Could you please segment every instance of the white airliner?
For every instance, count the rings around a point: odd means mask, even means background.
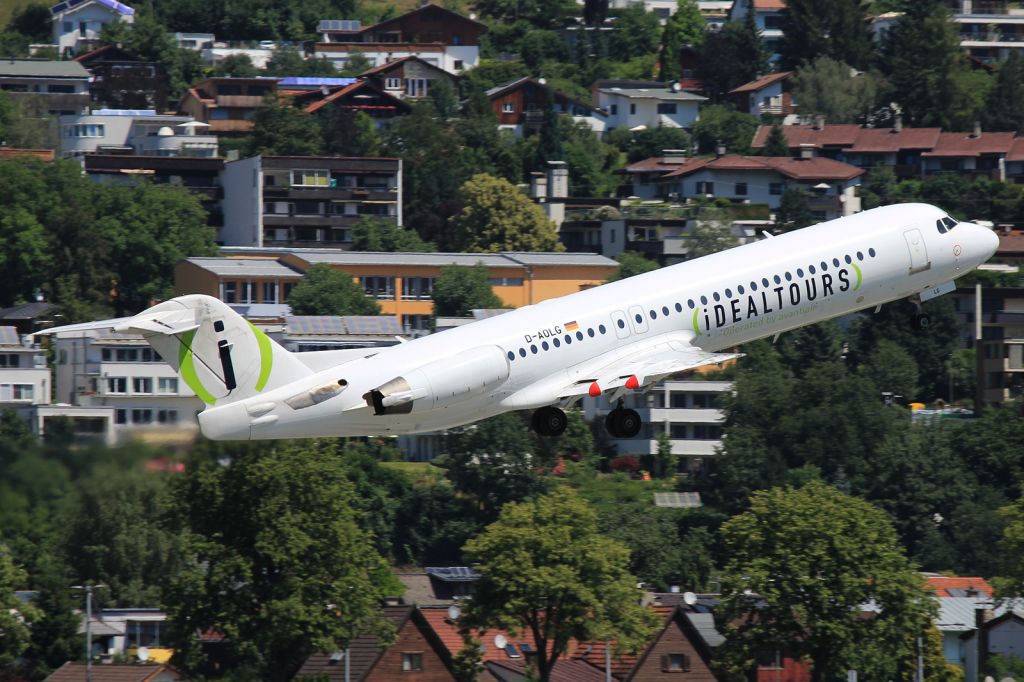
[[[737,357],[733,349],[746,342],[906,297],[920,302],[954,290],[953,280],[985,262],[997,250],[998,238],[989,228],[954,220],[937,207],[921,204],[903,204],[874,209],[548,301],[392,347],[290,353],[214,297],[192,294],[163,302],[131,318],[58,328],[47,333],[104,326],[142,334],[207,405],[198,417],[203,434],[212,439],[261,439],[418,433],[459,426],[511,410],[533,410],[533,428],[542,435],[559,435],[567,425],[563,409],[587,395],[607,397],[615,406],[605,423],[613,437],[634,437],[642,427],[639,414],[621,406],[621,398],[629,392],[646,390],[667,376]],[[923,328],[928,320],[918,313],[913,322]]]

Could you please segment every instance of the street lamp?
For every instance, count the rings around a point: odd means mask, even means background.
[[[84,590],[86,597],[86,623],[85,627],[86,641],[85,653],[86,657],[86,682],[92,682],[92,664],[91,645],[92,641],[91,634],[92,604],[93,591],[98,588],[106,587],[106,584],[93,584],[87,583],[84,585],[75,585],[70,587],[73,589]]]

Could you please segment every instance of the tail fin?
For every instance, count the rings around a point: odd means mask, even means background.
[[[208,405],[224,405],[260,394],[312,374],[311,370],[286,350],[218,299],[203,295],[187,295],[166,301],[118,324],[115,330],[141,333],[147,341],[179,374],[184,382]]]

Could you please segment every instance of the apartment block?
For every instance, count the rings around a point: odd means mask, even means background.
[[[363,216],[375,216],[402,225],[402,160],[396,158],[311,157],[258,156],[226,163],[222,178],[224,193],[224,226],[219,239],[224,245],[259,247],[346,247],[352,240],[351,228]]]
[[[149,156],[183,156],[216,157],[218,149],[218,138],[208,133],[210,124],[195,121],[193,117],[185,115],[161,115],[154,110],[110,109],[97,109],[89,113],[60,116],[60,156],[64,158],[80,157],[90,153],[113,154],[131,154]]]
[[[22,411],[30,406],[49,402],[51,385],[50,375],[45,356],[39,347],[26,343],[13,326],[0,326],[0,410],[7,409]]]

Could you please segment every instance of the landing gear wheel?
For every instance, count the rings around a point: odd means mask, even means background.
[[[635,411],[631,409],[617,408],[608,413],[605,420],[605,424],[608,431],[614,438],[632,438],[639,434],[642,427],[642,420],[639,414]]]
[[[535,432],[542,436],[551,437],[556,437],[561,435],[566,430],[567,424],[567,418],[565,414],[561,409],[550,406],[537,409],[534,413],[531,419],[531,424]]]
[[[915,330],[920,331],[927,330],[930,326],[930,318],[927,314],[917,313],[911,319],[912,326]]]

